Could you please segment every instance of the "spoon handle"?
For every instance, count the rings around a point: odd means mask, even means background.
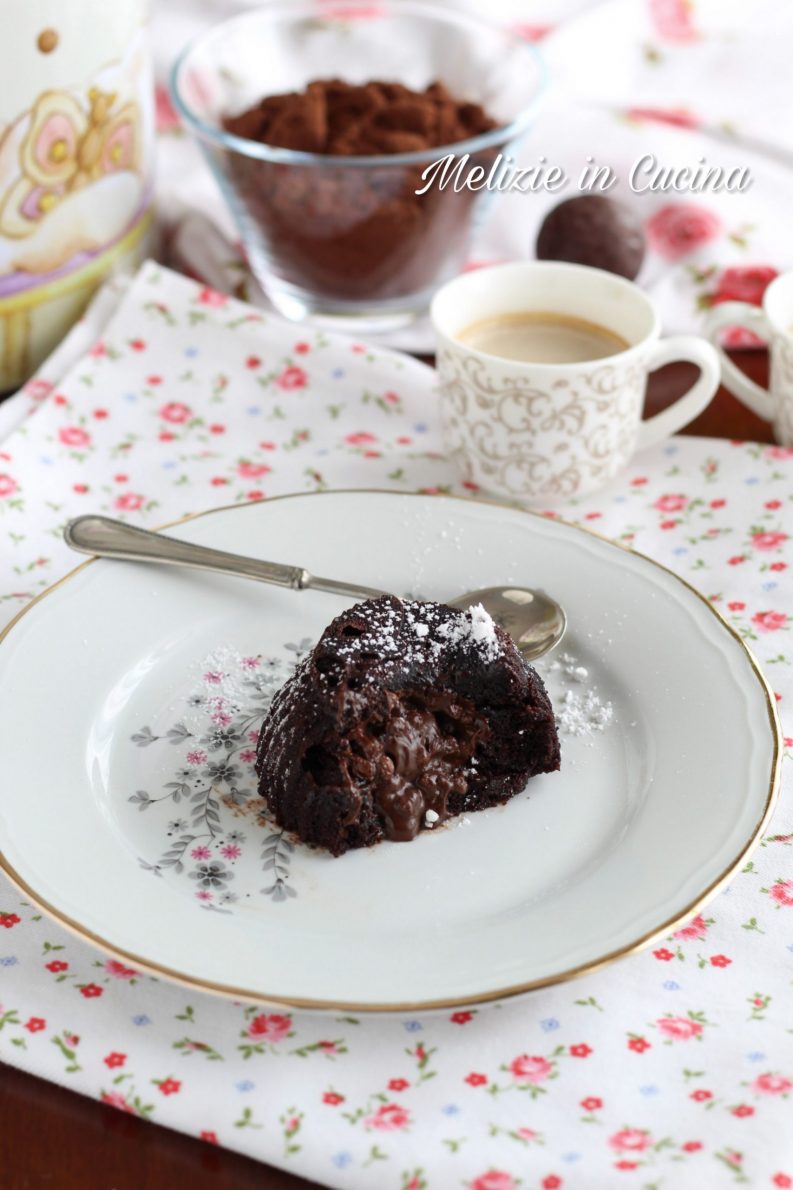
[[[197,545],[101,516],[87,515],[71,520],[64,529],[64,539],[71,548],[80,552],[106,558],[159,563],[182,566],[251,579],[297,590],[313,589],[358,599],[376,598],[385,593],[379,590],[313,575],[304,568],[265,561]]]

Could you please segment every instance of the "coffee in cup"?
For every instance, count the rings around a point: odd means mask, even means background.
[[[598,324],[557,312],[525,311],[482,320],[465,328],[457,334],[458,341],[480,352],[516,361],[554,364],[573,363],[604,358],[625,351],[629,345],[623,337]]]
[[[438,291],[430,308],[436,335],[441,415],[446,447],[466,480],[495,495],[523,501],[547,503],[584,494],[606,483],[625,466],[634,451],[662,440],[695,418],[711,400],[719,384],[719,361],[713,346],[694,335],[660,339],[660,319],[648,297],[632,282],[603,270],[562,262],[520,262],[479,269],[456,278]],[[678,359],[695,363],[702,373],[685,395],[664,411],[642,421],[648,372]]]

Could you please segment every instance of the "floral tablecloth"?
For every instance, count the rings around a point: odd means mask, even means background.
[[[793,1025],[790,990],[793,973],[793,794],[787,781],[776,814],[754,857],[707,909],[659,945],[599,973],[504,1005],[432,1016],[379,1019],[309,1015],[234,1004],[152,979],[75,939],[0,881],[0,1058],[132,1113],[342,1188],[513,1190],[670,1186],[678,1190],[727,1187],[736,1182],[776,1188],[793,1187]],[[74,564],[59,535],[67,517],[98,509],[152,526],[207,507],[330,486],[374,486],[463,492],[442,456],[437,417],[422,364],[347,340],[292,327],[151,264],[143,270],[93,347],[81,353],[96,332],[91,318],[77,331],[77,354],[61,376],[44,374],[11,409],[17,427],[0,442],[0,623]],[[748,444],[681,438],[637,457],[626,474],[592,499],[564,507],[564,515],[647,552],[696,584],[752,644],[777,691],[783,723],[793,732],[791,655],[793,450]],[[3,715],[24,713],[3,690]]]

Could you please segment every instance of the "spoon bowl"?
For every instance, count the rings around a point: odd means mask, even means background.
[[[465,611],[472,605],[481,604],[495,622],[509,634],[527,662],[536,659],[555,648],[562,641],[567,625],[566,615],[560,604],[541,590],[515,587],[488,587],[447,601],[449,606]]]

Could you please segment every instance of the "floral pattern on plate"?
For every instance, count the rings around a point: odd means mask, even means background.
[[[295,845],[267,815],[266,806],[258,794],[254,764],[260,725],[274,696],[311,644],[306,638],[298,644],[287,642],[281,656],[241,656],[230,649],[220,649],[201,662],[202,684],[187,697],[181,718],[156,734],[147,723],[131,736],[130,743],[140,750],[168,749],[168,780],[163,783],[158,773],[141,766],[141,758],[132,766],[153,789],[155,781],[165,792],[152,793],[146,788],[138,788],[126,798],[130,805],[154,819],[162,850],[157,859],[139,857],[141,866],[158,877],[180,878],[180,883],[205,909],[229,913],[245,898],[266,897],[277,903],[298,895],[290,876]],[[268,882],[264,887],[253,888],[261,883],[263,873]],[[260,863],[250,863],[254,851]]]

